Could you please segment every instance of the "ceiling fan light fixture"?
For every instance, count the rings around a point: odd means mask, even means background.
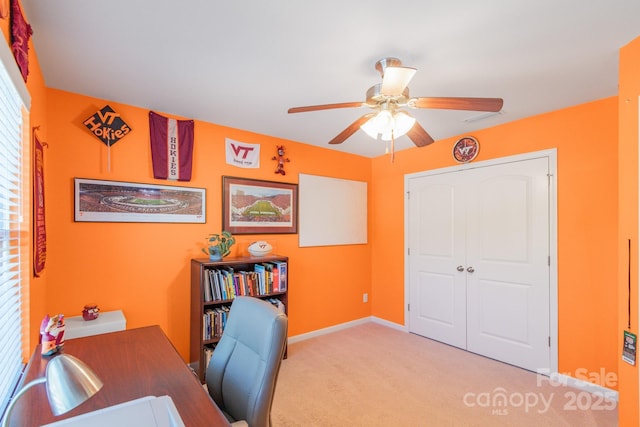
[[[399,137],[404,135],[412,128],[415,123],[416,119],[404,111],[393,111],[383,109],[365,123],[361,125],[361,129],[371,137],[377,140],[379,135],[381,139],[386,141]]]
[[[393,126],[386,132],[381,132],[381,139],[384,141],[388,141],[392,140],[392,136],[394,138],[400,137],[406,134],[414,125],[416,121],[414,117],[403,111],[399,111],[394,113],[393,118]]]
[[[377,139],[379,134],[389,132],[393,124],[392,114],[389,110],[383,109],[376,114],[370,119],[361,125],[361,129],[371,137]]]
[[[395,133],[399,136],[404,135],[415,125],[416,119],[405,111],[397,111],[394,116],[395,124]]]
[[[379,133],[377,129],[373,123],[375,118],[375,116],[369,120],[361,125],[360,128],[369,136],[374,139],[377,139]]]

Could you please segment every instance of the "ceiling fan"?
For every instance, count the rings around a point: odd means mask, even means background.
[[[370,87],[366,94],[366,102],[349,102],[289,108],[288,113],[296,113],[339,108],[367,107],[372,110],[356,120],[328,143],[331,144],[341,144],[360,128],[376,140],[379,135],[382,140],[393,140],[405,134],[413,141],[416,146],[421,147],[431,144],[435,141],[418,122],[407,112],[401,109],[405,107],[496,112],[502,110],[503,102],[501,98],[436,97],[426,97],[410,98],[408,84],[416,72],[416,68],[404,67],[399,59],[391,57],[376,61],[375,68],[381,75],[382,83]]]

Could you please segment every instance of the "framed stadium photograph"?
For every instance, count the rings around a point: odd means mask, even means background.
[[[296,184],[223,176],[222,206],[223,210],[222,216],[223,220],[222,229],[234,234],[296,234],[298,229],[297,222],[298,185]]]
[[[206,189],[198,188],[100,180],[74,178],[74,221],[79,222],[145,222],[168,223],[206,223]]]

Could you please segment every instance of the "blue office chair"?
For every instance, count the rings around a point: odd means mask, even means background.
[[[287,316],[271,304],[257,298],[240,296],[235,298],[231,306],[227,323],[222,336],[214,351],[206,372],[206,380],[208,391],[230,422],[253,427],[267,427],[271,425],[270,413],[278,374],[286,345],[288,321]]]

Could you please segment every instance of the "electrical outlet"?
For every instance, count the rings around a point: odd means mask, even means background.
[[[368,293],[363,293],[363,303],[367,303],[368,301]]]

